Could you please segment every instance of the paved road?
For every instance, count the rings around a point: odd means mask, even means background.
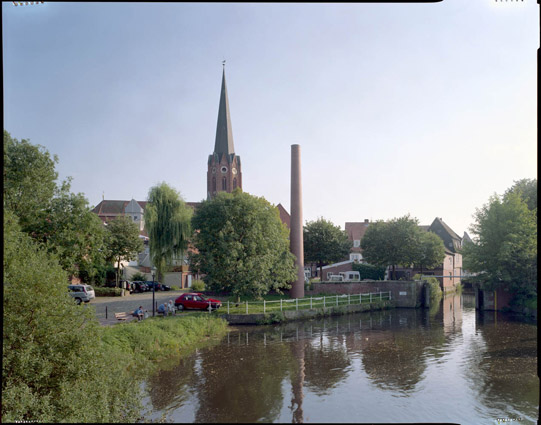
[[[96,316],[102,325],[106,325],[118,323],[114,316],[114,313],[123,312],[133,312],[137,307],[141,306],[152,315],[152,292],[145,292],[143,293],[134,293],[124,297],[97,297],[83,306],[94,306],[96,311]],[[158,306],[164,302],[173,301],[185,291],[175,290],[169,291],[161,291],[155,292],[155,300]]]

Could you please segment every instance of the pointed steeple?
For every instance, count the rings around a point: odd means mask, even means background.
[[[225,77],[225,60],[224,65],[221,91],[217,124],[216,136],[214,153],[220,155],[224,154],[229,155],[234,154],[234,146],[231,122],[230,117],[229,107]]]

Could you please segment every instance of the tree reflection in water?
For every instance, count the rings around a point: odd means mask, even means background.
[[[478,316],[476,328],[474,310],[463,316],[461,297],[449,297],[443,299],[437,311],[403,309],[357,314],[271,326],[239,328],[231,331],[218,346],[201,350],[193,356],[178,361],[177,367],[156,373],[148,382],[153,410],[158,415],[170,415],[173,422],[286,422],[301,423],[323,414],[329,420],[347,422],[360,417],[382,420],[401,418],[408,423],[418,418],[430,418],[440,423],[441,416],[452,419],[458,410],[440,411],[445,395],[457,384],[462,392],[453,391],[453,403],[468,406],[461,419],[476,415],[469,423],[480,423],[498,413],[497,417],[519,417],[518,411],[535,418],[539,394],[536,357],[536,326],[522,326],[506,321],[494,323],[490,315]],[[406,396],[409,409],[394,401]],[[385,411],[378,410],[376,405],[385,399]],[[363,402],[353,406],[355,399]]]

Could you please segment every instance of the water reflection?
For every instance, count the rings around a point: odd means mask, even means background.
[[[523,417],[523,423],[534,421],[538,414],[539,382],[537,376],[536,327],[493,315],[480,315],[473,310],[471,297],[464,295],[444,298],[435,314],[426,310],[402,309],[342,316],[275,326],[241,328],[231,331],[218,346],[202,350],[190,357],[181,360],[172,368],[159,372],[147,382],[154,419],[164,414],[172,422],[367,422],[428,422],[491,423],[498,417]]]

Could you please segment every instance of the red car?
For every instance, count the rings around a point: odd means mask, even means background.
[[[221,305],[221,301],[205,297],[202,293],[185,293],[177,298],[175,301],[175,307],[179,310],[190,309],[194,309],[209,310],[209,303],[212,309],[218,309]]]

